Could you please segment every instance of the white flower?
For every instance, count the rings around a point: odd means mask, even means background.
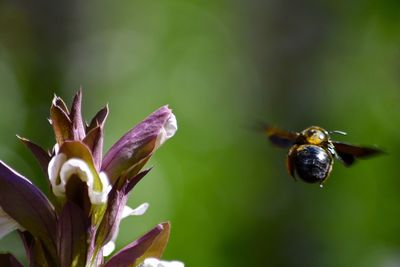
[[[138,266],[141,267],[184,267],[184,265],[182,262],[178,261],[162,261],[158,259],[154,258],[148,258],[144,260],[145,261]]]
[[[172,112],[170,116],[161,129],[159,134],[157,138],[155,149],[156,149],[164,143],[165,141],[174,136],[177,130],[177,121],[175,116]]]
[[[89,167],[86,162],[80,159],[76,158],[72,158],[67,160],[67,156],[63,153],[59,153],[50,160],[48,167],[48,173],[54,194],[59,197],[65,197],[66,184],[71,177],[75,175],[84,182],[85,182],[88,188],[88,193],[90,200],[92,204],[104,204],[107,200],[108,194],[111,189],[111,186],[108,179],[106,174],[104,172],[100,172],[99,176],[102,188],[102,191],[96,191],[94,188],[94,175]]]
[[[122,220],[123,219],[129,216],[139,216],[144,214],[147,210],[149,206],[149,204],[148,203],[144,203],[140,205],[137,208],[133,209],[128,206],[125,206],[123,210],[122,216]]]
[[[22,230],[18,223],[14,220],[6,213],[4,211],[0,206],[0,239],[1,239],[6,235],[11,232],[19,228]]]
[[[107,243],[107,244],[103,246],[103,257],[108,257],[115,249],[115,240],[112,240]]]

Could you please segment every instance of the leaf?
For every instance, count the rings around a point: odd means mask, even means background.
[[[165,222],[157,225],[157,226],[143,236],[122,249],[111,258],[107,261],[103,267],[121,267],[136,266],[142,262],[146,258],[153,257],[160,258],[169,239],[170,227],[169,223]]]
[[[94,116],[89,125],[87,128],[87,132],[91,131],[93,129],[98,126],[100,126],[102,129],[108,116],[109,110],[108,105],[107,105],[100,110],[99,110],[95,116]]]
[[[82,89],[80,89],[76,94],[73,101],[70,114],[70,119],[72,123],[72,128],[74,140],[82,140],[85,136],[85,127],[83,122],[81,110],[82,98]]]
[[[123,190],[125,190],[125,194],[128,194],[141,179],[146,175],[153,169],[151,168],[148,169],[143,171],[136,175],[128,181],[126,188]]]
[[[136,265],[142,262],[147,258],[161,258],[162,255],[169,240],[170,232],[170,222],[166,222],[161,224],[163,226],[163,230],[159,233],[151,243],[150,247],[146,250],[146,252],[136,261]]]
[[[67,114],[69,114],[69,111],[67,106],[63,100],[59,97],[55,95],[53,100],[53,104],[58,107]]]
[[[51,159],[51,157],[47,151],[38,145],[27,139],[19,136],[17,134],[17,137],[32,153],[35,157],[39,163],[44,173],[48,176],[48,165]]]
[[[13,170],[0,160],[0,205],[7,214],[33,235],[41,239],[49,250],[52,255],[56,256],[56,241],[56,216],[53,208],[48,200],[40,190],[24,177]]]
[[[86,265],[87,243],[87,232],[89,223],[85,220],[85,216],[81,208],[69,201],[68,201],[64,206],[59,219],[58,230],[59,250],[58,255],[59,253],[61,267],[71,267],[69,266],[78,267]]]
[[[4,253],[6,254],[0,254],[0,266],[5,267],[22,267],[24,266],[20,263],[18,261],[13,255],[9,253]]]
[[[61,145],[65,140],[69,140],[73,139],[72,124],[70,119],[68,113],[64,110],[65,106],[58,106],[57,104],[61,99],[55,96],[52,105],[50,109],[50,114],[51,122],[55,135],[58,144]]]
[[[103,143],[103,132],[102,127],[98,126],[89,131],[83,141],[88,147],[91,151],[94,160],[95,166],[97,170],[100,170],[101,166],[102,157]]]
[[[57,211],[58,209],[59,211],[59,203],[56,198],[52,190],[51,189],[51,183],[49,179],[48,172],[48,166],[51,159],[50,153],[38,145],[27,139],[19,136],[17,134],[17,137],[32,153],[36,158],[36,159],[39,163],[44,174],[47,179],[45,179],[48,186],[50,190],[46,192],[49,199],[55,207]]]

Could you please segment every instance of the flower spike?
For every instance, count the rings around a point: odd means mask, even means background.
[[[128,216],[139,216],[145,213],[149,205],[145,202],[135,209],[126,206],[129,194],[138,182],[151,170],[141,170],[153,154],[163,143],[174,135],[177,129],[176,117],[167,106],[161,107],[128,132],[113,145],[103,158],[104,126],[109,112],[108,105],[101,109],[87,126],[82,117],[82,89],[75,94],[70,110],[60,97],[54,96],[50,109],[50,122],[54,132],[56,143],[50,152],[25,138],[17,137],[33,154],[46,174],[50,190],[51,203],[44,194],[26,178],[0,161],[0,238],[12,231],[17,230],[23,242],[30,266],[91,267],[115,267],[119,266],[150,267],[182,267],[179,262],[168,262],[159,260],[169,239],[170,223],[162,223],[115,254],[105,263],[105,257],[113,252],[118,234],[121,220]],[[22,266],[11,254],[0,254],[0,266],[20,267]]]

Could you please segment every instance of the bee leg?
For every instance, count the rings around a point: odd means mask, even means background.
[[[287,157],[286,164],[286,166],[288,171],[290,175],[291,176],[292,176],[294,180],[297,180],[295,176],[295,170],[294,161],[296,150],[298,146],[296,145],[289,150]]]
[[[345,166],[348,167],[354,163],[355,159],[355,157],[350,154],[341,153],[337,151],[332,143],[330,143],[327,148],[331,155]]]
[[[343,135],[347,135],[347,133],[342,131],[334,130],[333,131],[329,131],[329,134],[336,134]]]
[[[339,161],[341,161],[343,164],[343,160],[340,156],[335,149],[334,145],[331,143],[329,143],[327,147],[328,152],[336,159]]]

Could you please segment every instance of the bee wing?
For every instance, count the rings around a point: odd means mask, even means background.
[[[271,142],[275,145],[282,148],[286,148],[292,146],[296,141],[299,134],[295,132],[291,132],[279,129],[274,127],[267,126],[265,127],[264,128],[264,132],[268,137]]]
[[[366,147],[358,146],[340,142],[334,141],[333,140],[333,144],[338,157],[342,161],[345,166],[350,166],[354,163],[357,158],[366,158],[384,153],[383,151],[377,148],[370,147]]]

